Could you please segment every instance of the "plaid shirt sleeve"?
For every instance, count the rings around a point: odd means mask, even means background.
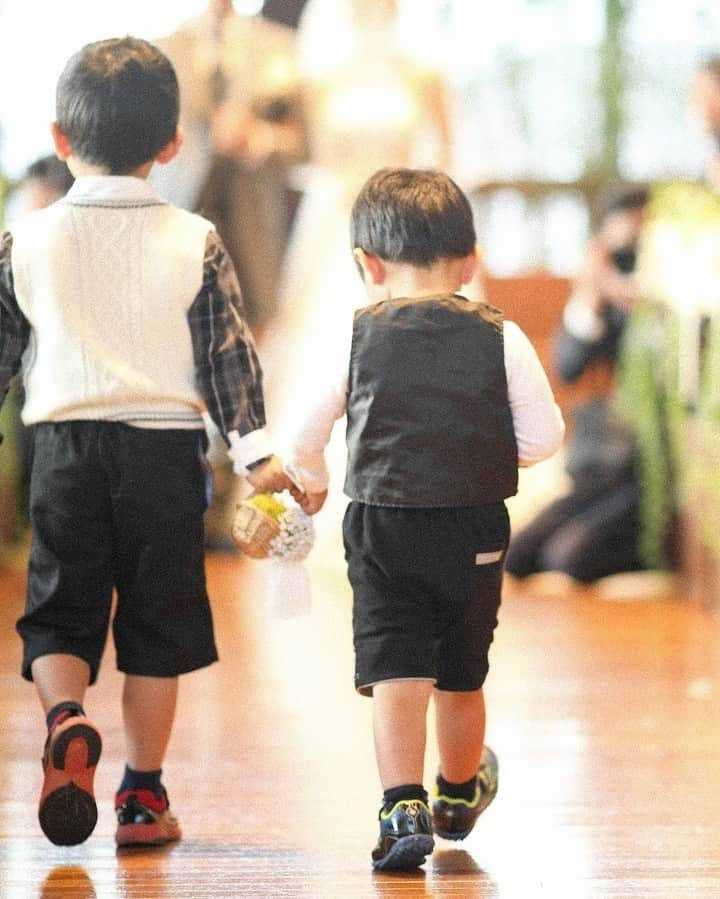
[[[14,283],[11,264],[12,236],[9,232],[5,232],[0,239],[0,405],[4,399],[12,378],[20,368],[22,355],[28,343],[30,335],[30,325],[19,307],[15,296]]]
[[[209,414],[228,445],[232,442],[229,436],[236,431],[240,438],[265,427],[265,414],[261,370],[251,333],[245,320],[242,299],[236,274],[231,261],[218,235],[212,230],[208,236],[205,250],[203,284],[188,313],[188,321],[192,338],[196,375],[196,382]]]

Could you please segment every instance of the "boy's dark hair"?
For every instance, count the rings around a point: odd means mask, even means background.
[[[426,268],[443,258],[462,258],[471,253],[475,246],[476,240],[472,209],[465,195],[453,180],[441,171],[385,168],[375,173],[364,185],[354,203],[351,214],[351,245],[388,261],[406,263]]]
[[[85,46],[68,61],[59,79],[56,92],[56,116],[58,124],[77,156],[85,162],[106,168],[110,174],[125,174],[154,159],[158,152],[172,140],[177,129],[179,110],[179,91],[177,78],[171,63],[159,49],[146,41],[130,37],[99,41]]]

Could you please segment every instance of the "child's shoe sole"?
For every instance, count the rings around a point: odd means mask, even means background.
[[[119,826],[116,832],[116,843],[118,847],[133,846],[161,846],[171,842],[178,841],[181,837],[181,830],[175,821],[150,824],[131,824]]]
[[[380,859],[373,862],[373,869],[381,871],[409,871],[421,866],[434,849],[434,841],[432,836],[427,834],[412,834],[397,839],[388,849],[385,855]]]
[[[83,842],[90,836],[97,822],[97,809],[93,788],[95,770],[100,756],[102,745],[100,733],[92,722],[83,717],[73,716],[62,722],[49,736],[43,760],[44,781],[40,799],[38,816],[41,828],[49,840],[56,845],[76,845]]]

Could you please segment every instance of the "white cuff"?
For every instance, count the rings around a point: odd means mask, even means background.
[[[310,493],[321,493],[328,489],[329,477],[327,467],[323,459],[319,464],[317,468],[311,469],[299,465],[295,462],[288,466],[288,470],[293,480],[299,483],[305,492]]]
[[[574,294],[570,298],[563,311],[563,325],[568,333],[579,340],[587,342],[597,342],[604,336],[606,329],[606,324],[603,318],[596,313],[587,303]]]
[[[233,471],[239,475],[248,475],[247,465],[265,457],[272,455],[272,449],[269,436],[266,429],[262,428],[251,432],[240,438],[238,431],[232,431],[227,435],[230,446],[228,451],[233,463]]]

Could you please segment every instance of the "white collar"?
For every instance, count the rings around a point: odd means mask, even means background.
[[[127,205],[138,206],[163,204],[153,185],[145,179],[127,175],[91,175],[78,177],[65,198],[68,203],[82,205]]]

